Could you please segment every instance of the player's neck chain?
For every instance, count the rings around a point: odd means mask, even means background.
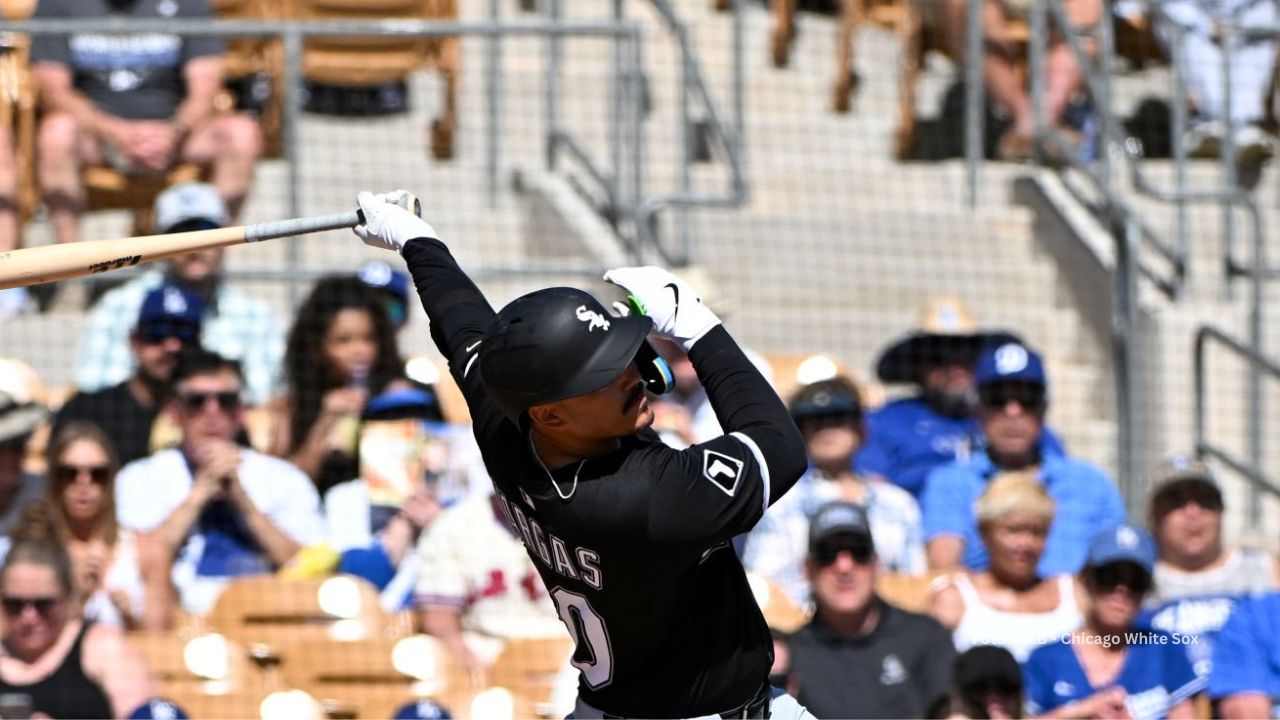
[[[535,446],[532,433],[527,435],[531,452],[536,461],[544,471],[551,483],[555,492],[560,499],[566,501],[570,500],[576,491],[578,485],[580,472],[585,463],[585,459],[579,461],[578,466],[574,473],[572,486],[567,494],[563,493],[551,472],[542,461]]]

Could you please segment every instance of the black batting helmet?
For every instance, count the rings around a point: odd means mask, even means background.
[[[482,340],[479,361],[480,376],[488,393],[511,420],[519,424],[523,415],[530,407],[592,392],[615,380],[635,360],[652,326],[652,320],[644,316],[614,317],[591,295],[581,290],[565,287],[554,287],[533,292],[516,299],[501,310]]]

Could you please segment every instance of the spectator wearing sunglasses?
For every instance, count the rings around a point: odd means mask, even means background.
[[[934,468],[967,458],[981,446],[981,430],[977,417],[974,363],[984,349],[1019,341],[1009,332],[980,330],[969,307],[957,297],[932,297],[920,313],[917,329],[889,346],[877,361],[876,374],[884,384],[910,384],[918,390],[911,396],[893,400],[868,415],[866,444],[858,451],[854,464],[859,473],[879,475],[911,493],[919,501],[928,475]],[[1056,437],[1046,429],[1044,441],[1060,454],[1061,448]]]
[[[263,404],[271,395],[279,374],[283,353],[284,325],[265,303],[230,285],[223,271],[225,249],[213,249],[187,254],[150,268],[120,286],[105,293],[90,310],[75,359],[75,382],[80,391],[89,392],[112,386],[128,378],[135,364],[130,352],[131,319],[136,317],[147,293],[164,284],[176,284],[202,300],[202,344],[209,349],[240,362],[246,378],[246,396],[252,404]],[[155,229],[160,234],[212,229],[224,226],[228,219],[226,206],[213,185],[192,182],[176,185],[157,196],[154,207]]]
[[[934,470],[927,479],[922,505],[928,561],[932,570],[986,569],[990,560],[981,539],[972,505],[998,472],[1024,470],[1036,475],[1054,501],[1055,512],[1038,569],[1040,577],[1047,578],[1080,570],[1089,542],[1100,531],[1124,521],[1125,513],[1120,493],[1099,467],[1064,455],[1045,439],[1044,420],[1048,404],[1048,385],[1041,356],[1021,344],[1008,343],[982,353],[974,369],[979,399],[979,418],[985,447],[968,458]]]
[[[117,627],[83,620],[76,611],[76,593],[72,563],[65,549],[53,539],[16,541],[0,571],[0,608],[4,615],[3,656],[0,660],[0,695],[26,699],[27,713],[12,717],[81,718],[122,718],[146,703],[151,694],[151,680],[143,660]]]
[[[1235,604],[1244,598],[1276,591],[1277,585],[1275,561],[1267,552],[1256,548],[1226,547],[1222,538],[1223,496],[1210,468],[1200,460],[1186,457],[1175,457],[1161,464],[1152,477],[1154,489],[1149,504],[1149,519],[1159,553],[1154,572],[1155,585],[1139,623],[1167,632],[1198,637],[1187,649],[1198,676],[1207,677],[1211,671],[1215,636],[1227,620]]]
[[[162,626],[161,621],[145,622],[148,596],[139,562],[139,539],[130,531],[119,527],[115,509],[115,478],[119,465],[109,438],[97,425],[80,421],[68,423],[53,440],[48,450],[48,474],[44,501],[28,510],[28,521],[48,526],[47,534],[63,544],[72,559],[79,596],[84,599],[84,619],[125,628]],[[153,600],[150,608],[156,618],[168,603],[168,576],[156,577],[153,572],[152,581],[158,583],[159,601]]]
[[[162,451],[124,467],[117,480],[116,495],[120,524],[135,531],[152,533],[170,557],[176,557],[172,575],[182,607],[189,612],[207,613],[224,585],[234,576],[272,572],[288,562],[300,548],[323,540],[323,525],[317,492],[307,476],[284,460],[255,452],[234,442],[242,431],[242,380],[237,362],[198,347],[184,353],[175,376],[175,394],[168,410],[184,435],[180,447]]]
[[[1087,561],[1080,575],[1090,601],[1082,628],[1034,651],[1023,666],[1029,714],[1052,718],[1194,718],[1193,697],[1205,689],[1205,679],[1196,676],[1187,656],[1185,639],[1158,631],[1139,631],[1135,622],[1145,595],[1151,590],[1156,548],[1151,536],[1138,527],[1123,523],[1098,534],[1088,546]]]
[[[976,646],[995,645],[1007,649],[1019,663],[1025,661],[1033,649],[1077,628],[1082,620],[1083,595],[1070,573],[1048,578],[1040,576],[1037,569],[1054,515],[1054,503],[1037,478],[1024,472],[1006,472],[997,474],[974,506],[981,538],[991,560],[986,570],[955,573],[941,582],[931,600],[932,615],[951,631],[957,650],[964,651]]]
[[[928,708],[946,692],[955,651],[946,630],[930,617],[895,608],[876,595],[874,588],[879,569],[870,520],[860,505],[836,501],[822,506],[811,520],[805,569],[813,591],[814,619],[790,638],[791,663],[790,678],[796,699],[816,717],[867,718],[922,718]]]
[[[79,393],[66,402],[55,419],[54,436],[72,421],[93,422],[106,432],[123,465],[150,454],[153,425],[160,411],[171,397],[174,368],[183,349],[200,343],[203,303],[200,297],[178,285],[163,284],[145,293],[128,340],[136,363],[133,374],[118,384],[100,390]]]
[[[867,513],[882,569],[892,572],[915,574],[925,571],[925,563],[920,509],[908,492],[878,477],[857,474],[850,464],[865,435],[862,407],[855,384],[844,376],[802,386],[793,396],[788,407],[805,441],[810,467],[793,488],[770,507],[749,535],[742,560],[747,569],[770,578],[800,607],[810,603],[809,586],[803,571],[808,542],[809,519],[824,503],[839,499],[863,506]]]

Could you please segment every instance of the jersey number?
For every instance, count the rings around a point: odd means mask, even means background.
[[[612,678],[612,658],[608,633],[600,616],[593,610],[585,596],[557,586],[551,593],[560,618],[569,630],[576,647],[571,664],[581,672],[590,689],[598,689],[609,684]]]

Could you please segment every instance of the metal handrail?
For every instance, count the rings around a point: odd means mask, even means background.
[[[1280,497],[1280,482],[1267,476],[1253,457],[1248,460],[1239,459],[1228,450],[1212,443],[1207,439],[1205,403],[1205,351],[1209,341],[1216,341],[1236,355],[1248,362],[1253,372],[1264,371],[1272,377],[1280,379],[1280,365],[1242,342],[1211,326],[1201,326],[1196,333],[1194,348],[1194,441],[1197,454],[1211,456],[1252,481],[1251,487],[1254,492],[1263,491]],[[1260,426],[1261,417],[1254,414],[1257,410],[1251,406],[1249,420],[1251,428]]]
[[[692,45],[687,27],[679,18],[669,0],[649,0],[676,40],[681,54],[682,81],[680,124],[681,150],[680,187],[678,192],[645,201],[635,209],[634,220],[637,247],[653,249],[666,262],[677,265],[688,264],[691,255],[687,227],[680,226],[679,249],[672,253],[662,246],[653,230],[657,214],[668,208],[715,207],[738,207],[749,199],[749,187],[742,159],[742,141],[744,130],[743,58],[744,48],[741,10],[742,0],[731,0],[733,47],[730,84],[732,93],[733,129],[727,129],[712,99]],[[714,194],[693,193],[689,169],[691,165],[688,136],[691,118],[689,110],[690,95],[702,106],[711,137],[724,152],[729,171],[729,190]]]

